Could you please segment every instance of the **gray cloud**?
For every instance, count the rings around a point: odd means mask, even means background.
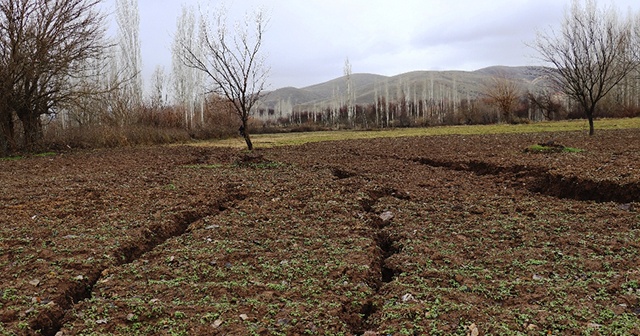
[[[490,65],[525,65],[535,63],[532,52],[524,43],[533,41],[536,31],[560,23],[564,8],[571,0],[496,0],[488,1],[466,0],[304,0],[244,0],[227,3],[231,18],[241,19],[245,10],[261,6],[267,9],[271,18],[264,45],[271,68],[271,87],[294,86],[300,87],[341,76],[345,58],[349,57],[354,72],[367,72],[391,75],[414,70],[446,69],[471,70]],[[170,69],[170,44],[182,3],[174,0],[139,0],[144,75],[149,75],[158,63]],[[640,11],[640,4],[635,0],[616,0],[616,4],[624,13],[628,7]],[[216,6],[217,2],[201,0],[201,8]],[[197,7],[198,0],[184,0],[183,2]],[[114,0],[107,0],[106,5],[113,7]],[[606,5],[611,1],[600,1]]]

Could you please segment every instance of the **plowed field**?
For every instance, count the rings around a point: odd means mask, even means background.
[[[156,147],[76,152],[0,162],[0,334],[5,335],[567,335],[640,335],[640,130],[610,130],[589,138],[582,132],[511,135],[441,136],[328,142],[256,150],[251,153],[235,149],[191,147]],[[525,151],[530,145],[552,141],[584,151],[540,153]]]

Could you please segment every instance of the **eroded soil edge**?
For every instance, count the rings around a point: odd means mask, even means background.
[[[50,309],[44,310],[34,317],[29,323],[31,331],[39,331],[39,335],[55,336],[65,323],[67,313],[75,305],[92,297],[93,290],[107,268],[120,266],[134,262],[169,239],[181,236],[187,232],[190,225],[206,217],[217,215],[229,208],[236,202],[244,199],[248,196],[244,192],[235,190],[229,186],[229,193],[224,197],[212,203],[215,204],[208,209],[190,210],[184,210],[177,213],[169,223],[160,223],[142,228],[130,239],[111,254],[113,262],[94,269],[77,281],[68,283],[60,289],[59,294],[54,300],[55,304]]]
[[[443,161],[422,157],[411,160],[431,167],[440,167],[460,171],[466,171],[481,175],[491,175],[504,176],[504,179],[510,179],[517,182],[529,191],[554,197],[582,201],[627,203],[640,201],[640,185],[636,183],[619,184],[609,180],[596,181],[579,177],[553,173],[542,167],[520,165],[508,166],[501,166],[482,161],[472,160],[467,162],[457,161]]]
[[[369,331],[375,330],[379,327],[370,321],[370,316],[377,312],[382,300],[379,296],[379,294],[384,285],[392,282],[401,271],[387,262],[394,255],[402,252],[399,238],[389,229],[393,222],[394,214],[390,211],[379,211],[376,207],[382,197],[389,197],[406,200],[410,198],[408,194],[390,187],[376,187],[366,191],[367,197],[361,199],[360,204],[362,208],[367,214],[367,220],[368,224],[373,230],[373,240],[376,244],[376,250],[377,254],[373,256],[375,268],[374,275],[369,282],[375,291],[371,297],[360,307],[357,314],[360,318],[348,319],[345,322],[349,325],[351,332],[355,335],[362,335]],[[339,178],[344,178],[355,176],[355,174],[337,174],[334,169],[334,175]]]

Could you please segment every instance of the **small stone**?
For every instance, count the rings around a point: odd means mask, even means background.
[[[469,328],[470,336],[478,336],[479,334],[479,330],[476,324],[474,323],[469,326]]]
[[[214,321],[212,325],[213,328],[217,328],[221,326],[223,323],[224,322],[220,319],[218,319]]]
[[[58,331],[55,335],[56,336],[64,336],[64,333],[62,331]]]
[[[394,218],[394,214],[390,211],[386,211],[379,215],[379,218],[385,222],[389,221]]]
[[[532,331],[538,328],[537,327],[535,324],[528,324],[526,327],[526,329]]]
[[[627,211],[632,210],[632,205],[629,203],[624,203],[626,204],[622,204],[618,205],[618,207],[620,210],[624,210]]]
[[[40,284],[40,280],[39,279],[36,279],[29,281],[29,284],[33,285],[31,286],[36,286],[36,287]]]
[[[136,315],[132,313],[129,313],[126,317],[127,320],[129,321],[133,321],[135,319]]]
[[[107,277],[99,280],[98,283],[106,283],[110,281],[113,277],[114,276],[110,275]]]
[[[99,319],[94,322],[97,324],[105,324],[109,321],[106,319]]]
[[[77,276],[73,279],[80,281],[84,280],[86,278],[82,275],[79,275]]]
[[[249,318],[247,314],[240,314],[239,316],[242,321],[246,321]]]
[[[587,327],[589,328],[598,329],[602,327],[602,325],[595,323],[587,323]]]
[[[401,298],[403,302],[415,301],[413,300],[415,300],[413,295],[409,293],[405,294],[401,297]]]
[[[27,315],[36,310],[35,309],[34,307],[33,307],[31,307],[25,311],[25,315]]]
[[[290,321],[291,320],[284,318],[282,318],[277,320],[277,324],[280,326],[288,325]]]
[[[150,300],[149,301],[150,304],[155,304],[155,303],[160,301],[159,299],[155,298]]]
[[[543,277],[539,275],[535,274],[533,276],[533,280],[543,280]]]

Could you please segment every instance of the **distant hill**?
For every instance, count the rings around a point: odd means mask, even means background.
[[[413,71],[389,77],[381,75],[361,73],[352,74],[351,78],[355,92],[356,104],[369,104],[375,101],[376,91],[378,96],[384,96],[388,90],[391,101],[397,96],[402,94],[419,99],[424,97],[438,99],[445,97],[451,99],[455,96],[459,99],[468,98],[472,99],[481,96],[486,85],[492,81],[494,77],[499,77],[520,82],[523,88],[527,89],[544,76],[548,69],[540,66],[522,66],[518,67],[498,66],[494,66],[472,71]],[[343,76],[329,81],[301,88],[287,87],[269,92],[261,102],[271,108],[284,103],[295,108],[309,108],[315,106],[328,106],[337,97],[346,97],[346,77]]]

